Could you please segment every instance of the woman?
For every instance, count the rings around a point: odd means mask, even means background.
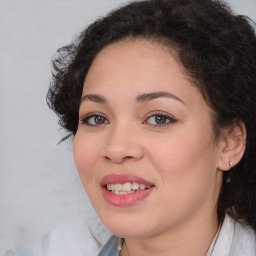
[[[99,255],[135,256],[140,255],[203,255],[251,255],[256,255],[255,231],[256,227],[256,152],[255,145],[256,127],[255,123],[256,109],[256,37],[245,17],[235,15],[221,2],[209,0],[150,0],[134,2],[113,12],[88,27],[74,43],[59,50],[59,55],[54,62],[54,79],[48,94],[48,105],[59,115],[60,123],[74,138],[74,157],[76,166],[89,199],[103,223],[114,235],[102,249]]]

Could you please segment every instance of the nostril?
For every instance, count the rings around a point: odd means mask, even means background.
[[[110,157],[106,156],[103,157],[107,160],[110,160]]]
[[[124,157],[124,159],[130,159],[134,157],[131,156],[128,156]]]
[[[133,158],[132,156],[118,157],[113,157],[105,155],[104,158],[108,161],[112,161],[117,163],[121,163],[128,160],[133,159]]]

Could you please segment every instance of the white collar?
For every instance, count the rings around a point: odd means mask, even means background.
[[[247,226],[241,224],[236,221],[227,214],[220,230],[219,234],[217,234],[210,247],[206,255],[207,256],[256,256],[256,235],[253,229]]]

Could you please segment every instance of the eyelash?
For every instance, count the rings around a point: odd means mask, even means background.
[[[96,114],[90,114],[92,113],[88,114],[80,120],[82,124],[89,126],[92,126],[97,127],[104,124],[109,124],[109,122],[106,117],[103,116],[105,115],[94,113]],[[90,124],[89,121],[91,118],[94,118],[94,122],[96,117],[97,118],[98,117],[102,118],[104,119],[104,123],[100,124]]]
[[[173,123],[177,121],[176,120],[165,113],[161,112],[154,112],[156,113],[151,113],[147,115],[146,119],[141,123],[145,124],[149,124],[151,126],[158,128],[164,127]],[[82,124],[93,127],[98,127],[102,125],[108,124],[110,123],[106,117],[104,117],[104,115],[95,113],[97,114],[88,114],[80,120]],[[150,118],[154,118],[155,122],[157,117],[163,118],[168,122],[161,124],[152,124],[148,123],[148,120],[152,119]],[[89,122],[91,118],[94,118],[94,122],[95,122],[95,118],[101,118],[103,119],[103,123],[98,124],[94,123],[95,124],[90,124]]]
[[[157,128],[161,128],[169,125],[176,122],[176,120],[174,118],[167,114],[163,112],[159,111],[153,113],[152,112],[148,114],[145,120],[144,122],[143,120],[143,124],[148,124],[153,127]],[[155,121],[157,117],[165,118],[165,119],[167,122],[163,124],[152,124],[148,123],[148,122],[150,118],[154,118]]]

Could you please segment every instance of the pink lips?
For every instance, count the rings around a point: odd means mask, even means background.
[[[138,176],[130,174],[120,174],[122,175],[115,174],[112,174],[104,176],[102,180],[101,181],[101,186],[104,186],[108,184],[115,183],[120,183],[122,184],[126,182],[135,182],[141,184],[145,184],[143,185],[149,186],[153,185],[153,184]]]
[[[131,206],[140,201],[146,197],[151,193],[154,188],[153,184],[138,176],[129,174],[125,174],[119,175],[115,174],[111,174],[111,175],[104,176],[101,182],[102,189],[104,198],[107,202],[114,206]],[[135,182],[140,184],[144,184],[146,186],[152,186],[151,188],[144,190],[140,190],[133,193],[121,195],[118,195],[114,194],[107,190],[106,186],[107,184],[120,183],[122,184],[126,182]]]

